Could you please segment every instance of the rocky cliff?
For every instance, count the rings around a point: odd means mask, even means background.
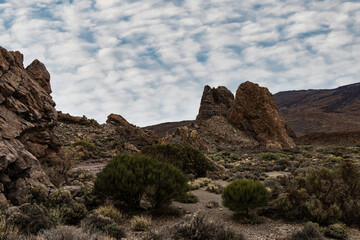
[[[279,114],[277,107],[271,94],[267,89],[250,82],[245,82],[238,87],[235,99],[232,93],[224,87],[215,88],[205,87],[200,106],[199,113],[195,122],[177,129],[174,133],[162,139],[163,142],[180,143],[191,145],[204,151],[216,151],[220,149],[227,149],[238,150],[244,148],[255,148],[259,147],[270,148],[291,148],[295,146],[293,141],[289,134],[293,134],[291,128],[285,124],[285,122]]]
[[[233,106],[234,100],[234,95],[226,87],[222,86],[215,88],[210,88],[209,86],[205,86],[204,89],[198,114],[196,118],[197,121],[206,120],[214,116],[226,116],[229,110]]]
[[[285,122],[280,115],[272,95],[267,88],[261,87],[257,84],[252,83],[247,81],[239,86],[236,93],[235,101],[227,116],[230,123],[231,123],[239,129],[244,131],[250,135],[254,136],[265,148],[290,148],[295,146],[294,142],[289,136],[285,126]]]
[[[50,75],[43,64],[39,61],[35,60],[25,69],[23,65],[23,55],[19,52],[12,52],[0,47],[0,201],[4,203],[7,199],[15,203],[19,202],[24,197],[29,186],[42,184],[48,187],[53,186],[43,169],[42,164],[48,164],[55,161],[59,158],[60,143],[54,134],[53,129],[57,120],[57,113],[55,109],[55,104],[50,96],[51,90],[49,81]]]

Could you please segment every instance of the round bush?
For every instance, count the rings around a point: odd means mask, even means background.
[[[161,162],[149,156],[141,155],[142,154],[128,155],[125,154],[114,157],[98,175],[94,185],[95,194],[109,196],[115,199],[123,202],[131,207],[139,207],[141,199],[145,193],[152,205],[156,208],[169,201],[173,198],[187,190],[187,178],[179,169],[169,164]]]
[[[160,161],[170,163],[177,167],[185,173],[188,174],[192,174],[198,177],[202,177],[206,175],[206,171],[211,170],[212,168],[211,164],[201,152],[195,148],[178,144],[159,144],[157,145],[147,146],[142,149],[141,152],[146,155],[152,156],[160,160]]]
[[[231,210],[238,212],[244,212],[248,213],[248,209],[254,209],[258,207],[265,206],[267,203],[267,193],[266,188],[264,184],[258,181],[251,180],[245,179],[239,179],[235,180],[225,187],[222,197],[224,206],[228,207]]]

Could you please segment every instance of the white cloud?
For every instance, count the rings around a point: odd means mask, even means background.
[[[283,90],[334,87],[359,81],[360,69],[360,32],[357,27],[360,22],[360,3],[337,0],[316,1],[274,0],[245,1],[227,0],[201,0],[167,1],[163,0],[133,1],[101,1],[81,0],[65,1],[45,0],[27,1],[13,0],[0,4],[0,44],[10,50],[19,50],[24,54],[26,66],[36,57],[44,62],[51,74],[53,94],[58,109],[76,115],[85,115],[103,122],[111,111],[123,115],[128,121],[140,125],[147,125],[161,122],[196,118],[204,84],[213,86],[224,85],[234,91],[241,82],[249,80],[268,87],[273,93]]]

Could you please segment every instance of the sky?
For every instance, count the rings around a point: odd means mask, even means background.
[[[196,119],[204,86],[225,86],[235,94],[237,88],[243,81],[251,81],[266,87],[273,93],[288,90],[333,88],[360,81],[360,1],[328,0],[170,0],[30,0],[0,0],[0,46],[13,51],[17,50],[24,54],[24,66],[29,65],[35,58],[44,63],[51,75],[52,94],[58,110],[78,116],[84,115],[103,123],[110,113],[120,114],[130,122],[139,126],[145,126],[163,122]]]

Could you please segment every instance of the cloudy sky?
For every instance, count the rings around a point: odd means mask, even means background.
[[[52,95],[57,104],[57,109],[76,115],[83,115],[104,122],[109,113],[118,113],[134,124],[144,126],[167,121],[195,119],[204,85],[215,87],[222,85],[235,92],[239,84],[248,80],[269,88],[272,93],[285,90],[317,88],[331,88],[360,81],[360,4],[358,0],[349,1],[339,0],[139,0],[30,0],[0,0],[0,45],[10,50],[18,50],[24,54],[26,67],[35,57],[45,64],[51,75]]]

